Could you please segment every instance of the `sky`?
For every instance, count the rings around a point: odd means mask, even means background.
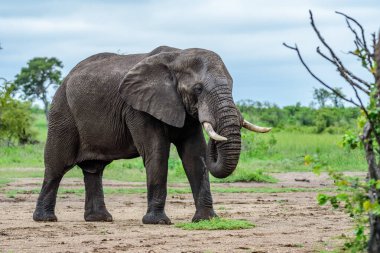
[[[80,61],[94,54],[102,52],[111,52],[124,54],[149,52],[157,46],[164,45],[180,48],[205,48],[218,53],[222,58],[234,81],[233,95],[235,101],[247,99],[258,101],[268,101],[282,106],[293,105],[298,102],[307,106],[313,99],[313,89],[322,87],[303,68],[294,52],[284,47],[282,43],[297,44],[310,67],[325,81],[332,86],[341,87],[350,98],[353,94],[350,89],[340,78],[334,67],[315,53],[315,48],[320,44],[310,25],[309,10],[313,11],[315,21],[322,34],[344,61],[346,66],[367,80],[371,80],[369,75],[361,69],[360,63],[346,52],[354,49],[352,35],[347,28],[344,18],[334,12],[341,11],[357,19],[363,26],[369,39],[371,33],[379,31],[380,1],[376,0],[290,0],[286,1],[270,0],[197,0],[123,1],[119,0],[97,1],[80,1],[74,0],[56,1],[0,0],[0,41],[2,49],[0,53],[0,75],[10,81],[32,57],[56,57],[64,63],[64,76]]]

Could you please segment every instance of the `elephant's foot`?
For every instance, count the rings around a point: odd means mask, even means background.
[[[172,224],[170,219],[168,218],[164,212],[148,212],[143,218],[142,220],[143,224],[164,224],[168,225]]]
[[[40,208],[36,208],[36,209],[33,214],[33,219],[34,221],[49,222],[56,222],[57,220],[57,218],[54,212],[44,211],[44,210]]]
[[[218,217],[212,208],[203,208],[198,210],[197,210],[195,214],[192,219],[192,222],[197,222],[203,220],[209,220],[215,217]]]
[[[98,221],[103,222],[111,222],[113,221],[113,217],[112,216],[106,209],[101,209],[103,210],[93,210],[85,211],[84,217],[85,221],[90,222],[94,222]]]

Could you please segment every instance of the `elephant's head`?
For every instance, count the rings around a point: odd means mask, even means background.
[[[228,177],[235,169],[239,159],[241,147],[241,141],[240,128],[244,127],[257,132],[268,132],[270,128],[262,128],[245,121],[234,103],[232,96],[232,79],[222,60],[216,53],[203,49],[190,49],[182,50],[166,47],[157,48],[147,57],[133,67],[127,74],[121,83],[119,91],[124,99],[135,109],[146,112],[169,125],[180,128],[184,125],[186,113],[200,121],[211,139],[208,145],[207,154],[207,166],[213,176],[220,178]]]

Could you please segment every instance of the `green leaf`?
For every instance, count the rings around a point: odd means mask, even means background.
[[[338,208],[339,207],[339,203],[336,196],[333,196],[329,198],[330,200],[330,202],[333,208]]]
[[[304,159],[304,163],[306,166],[310,165],[313,161],[313,159],[311,155],[307,154],[308,155],[305,155]]]
[[[338,193],[340,194],[336,195],[337,200],[340,201],[347,201],[349,197],[347,193]]]
[[[318,194],[317,196],[317,200],[319,205],[325,205],[329,199],[329,196],[328,196],[324,194]]]
[[[375,187],[378,191],[380,188],[380,180],[377,180],[375,183]]]
[[[370,201],[371,200],[367,200],[363,202],[363,206],[364,210],[368,212],[369,211],[370,211],[372,205]]]

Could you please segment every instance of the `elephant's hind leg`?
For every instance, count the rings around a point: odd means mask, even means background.
[[[87,221],[107,221],[109,222],[113,220],[111,215],[106,208],[104,200],[104,196],[102,184],[102,179],[103,171],[105,167],[109,162],[103,161],[91,160],[79,163],[78,166],[81,167],[84,175],[85,189],[86,193],[85,204],[85,208],[84,219]]]
[[[36,208],[32,218],[36,221],[57,221],[57,218],[54,212],[56,203],[56,198],[60,182],[65,173],[75,164],[73,162],[76,155],[76,148],[75,144],[76,140],[76,136],[66,136],[66,139],[57,137],[53,134],[49,133],[45,149],[45,171],[43,183],[37,202]]]
[[[61,180],[65,173],[75,165],[75,160],[77,156],[79,139],[78,132],[73,118],[71,114],[65,98],[65,84],[62,84],[55,96],[63,98],[54,100],[49,115],[49,125],[44,157],[45,163],[45,173],[42,188],[37,203],[33,218],[36,221],[57,221],[57,218],[54,212],[55,208],[57,192]]]
[[[40,194],[38,199],[36,208],[33,214],[33,219],[36,221],[57,221],[57,218],[54,212],[55,208],[57,192],[58,190],[59,184],[62,178],[62,176],[58,176],[50,178],[46,178],[46,175],[45,177]]]

